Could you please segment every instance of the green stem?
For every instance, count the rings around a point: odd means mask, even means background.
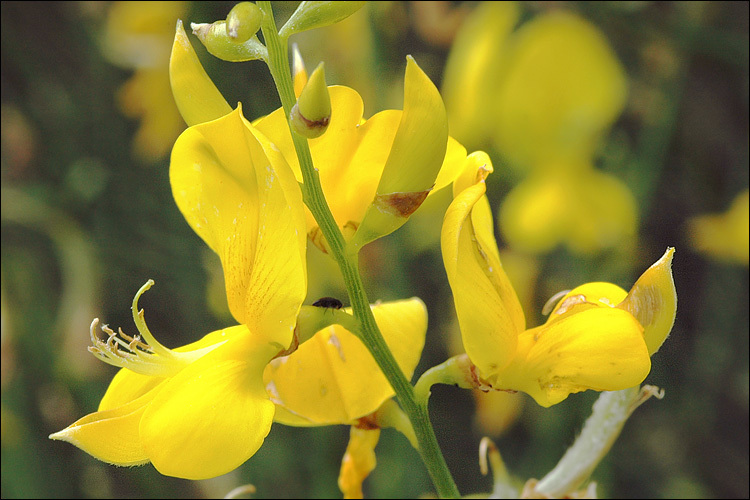
[[[538,482],[535,491],[551,498],[560,498],[572,492],[588,479],[593,471],[609,450],[619,435],[637,400],[640,392],[640,386],[613,392],[602,392],[593,407],[592,413],[574,444],[569,448],[554,469]]]
[[[325,200],[317,171],[314,167],[307,140],[291,131],[292,138],[298,157],[304,181],[302,185],[303,197],[327,241],[330,252],[340,267],[349,296],[354,315],[360,323],[360,337],[371,353],[394,390],[401,405],[413,425],[419,446],[419,451],[440,497],[445,498],[459,498],[459,493],[438,445],[429,417],[426,405],[420,405],[415,400],[412,386],[406,378],[384,340],[373,316],[358,268],[357,253],[346,253],[346,243]],[[287,48],[287,39],[279,37],[269,1],[258,1],[257,6],[265,13],[261,28],[268,51],[268,65],[276,85],[287,118],[295,101]]]

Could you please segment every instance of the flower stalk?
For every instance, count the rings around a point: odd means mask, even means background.
[[[416,433],[420,453],[440,498],[458,498],[459,492],[448,469],[430,422],[426,402],[420,404],[415,400],[413,388],[402,372],[382,336],[371,310],[358,267],[358,253],[349,250],[324,197],[317,171],[314,166],[307,139],[293,132],[292,137],[304,180],[302,186],[303,198],[319,226],[326,240],[328,248],[340,267],[355,317],[360,323],[359,335],[393,388],[404,411],[408,416]],[[296,101],[293,86],[287,48],[288,36],[282,37],[278,33],[269,1],[258,1],[257,5],[263,13],[261,28],[268,52],[267,62],[276,86],[286,116],[288,117]]]

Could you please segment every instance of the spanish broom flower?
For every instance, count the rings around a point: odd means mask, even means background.
[[[147,327],[137,299],[153,284],[149,282],[136,295],[132,308],[139,335],[132,336],[103,327],[108,339],[102,340],[94,333],[98,320],[91,324],[92,352],[102,360],[120,368],[96,411],[49,437],[70,442],[102,461],[123,466],[152,463],[162,474],[191,479],[210,478],[233,470],[254,454],[263,443],[279,407],[280,419],[299,426],[350,422],[377,409],[393,392],[384,377],[372,379],[376,365],[355,334],[338,325],[330,326],[294,350],[298,316],[307,292],[305,215],[300,187],[279,149],[243,117],[241,106],[228,113],[217,92],[209,95],[206,108],[199,111],[181,91],[212,89],[204,80],[176,79],[175,96],[191,126],[179,137],[172,151],[170,178],[175,201],[191,227],[219,257],[223,267],[229,308],[239,325],[211,333],[195,343],[172,350],[161,345]],[[373,306],[374,315],[402,370],[410,374],[419,359],[426,329],[426,310],[419,298]],[[191,63],[189,51],[177,40],[179,56]],[[178,64],[172,76],[184,77]]]
[[[485,193],[485,178],[493,170],[487,154],[477,152],[469,156],[466,169],[454,184],[454,199],[445,215],[441,242],[443,258],[453,295],[464,347],[472,366],[471,371],[478,385],[499,390],[523,391],[530,395],[542,406],[550,406],[563,400],[570,394],[586,390],[611,391],[629,388],[640,384],[650,371],[650,356],[656,352],[671,330],[676,312],[676,295],[671,273],[672,248],[644,273],[629,292],[611,283],[588,283],[575,288],[562,297],[544,325],[528,329],[522,308],[502,266],[494,237],[492,216]]]

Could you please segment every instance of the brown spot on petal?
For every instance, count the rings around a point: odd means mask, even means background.
[[[377,194],[375,198],[374,203],[379,209],[403,217],[408,217],[419,208],[431,190],[431,189],[418,192],[397,192],[385,194]]]

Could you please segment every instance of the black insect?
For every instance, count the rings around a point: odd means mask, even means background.
[[[322,297],[313,303],[312,305],[318,307],[336,309],[340,309],[344,306],[341,301],[335,298],[331,297]]]

